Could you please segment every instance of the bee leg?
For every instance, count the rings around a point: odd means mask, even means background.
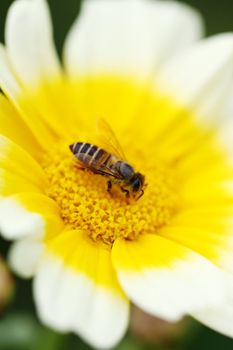
[[[108,179],[107,186],[107,190],[110,194],[110,192],[112,188],[112,182],[109,180]]]
[[[138,201],[144,194],[144,190],[141,190],[141,192],[139,196],[138,196],[136,200]]]
[[[85,171],[87,169],[83,167],[76,166],[76,169],[79,170]]]
[[[86,170],[84,166],[83,168],[82,165],[75,163],[74,162],[74,167],[78,170],[84,170],[82,171]]]
[[[130,196],[130,192],[126,189],[122,187],[121,188],[122,192],[124,192],[126,196],[126,198],[129,198]]]

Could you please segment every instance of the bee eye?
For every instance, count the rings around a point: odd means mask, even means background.
[[[132,185],[134,193],[135,192],[136,192],[140,189],[141,183],[139,179],[137,178],[136,178],[133,183]]]

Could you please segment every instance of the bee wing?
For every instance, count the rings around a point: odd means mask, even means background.
[[[97,123],[97,130],[98,134],[97,135],[99,142],[101,146],[102,147],[111,154],[115,155],[118,159],[125,160],[126,160],[126,158],[123,151],[121,146],[109,124],[102,118],[98,118]]]
[[[119,172],[113,170],[105,166],[93,166],[95,167],[91,166],[93,167],[88,168],[92,171],[97,174],[103,175],[110,176],[116,179],[122,180],[123,179],[121,174],[119,174]]]
[[[122,179],[122,175],[117,171],[113,169],[108,167],[108,166],[91,161],[92,157],[88,155],[85,155],[85,163],[77,159],[77,157],[75,157],[75,161],[77,161],[77,166],[80,168],[89,170],[97,174],[109,176],[113,177],[117,179]],[[90,165],[87,164],[90,163]]]

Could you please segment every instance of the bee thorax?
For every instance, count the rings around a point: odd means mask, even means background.
[[[120,173],[125,180],[129,180],[134,176],[135,172],[132,166],[127,163],[123,161],[117,161],[114,166],[116,170]]]

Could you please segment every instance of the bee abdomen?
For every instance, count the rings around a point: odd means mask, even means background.
[[[77,143],[76,143],[72,145],[70,145],[70,148],[73,154],[78,158],[80,154],[88,155],[92,148],[92,145],[88,143],[85,143],[79,142]],[[96,149],[98,148],[95,145]]]
[[[107,152],[93,144],[79,142],[74,144],[70,145],[70,149],[77,159],[83,162],[88,165],[92,165],[97,162],[100,163],[106,162],[107,159],[108,161],[109,155]]]
[[[78,153],[80,149],[83,144],[83,143],[78,142],[80,143],[75,143],[70,145],[69,147],[71,151],[74,155]]]

